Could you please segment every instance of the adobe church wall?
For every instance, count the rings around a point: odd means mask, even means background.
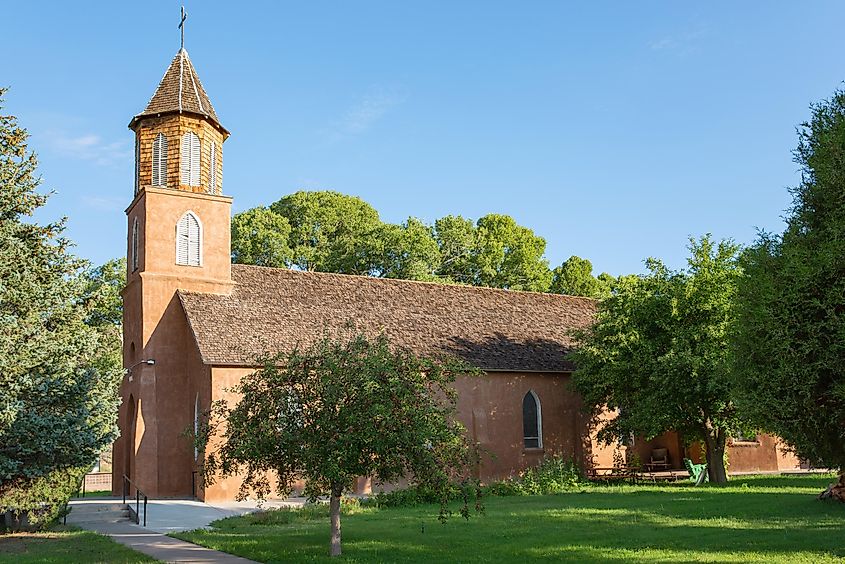
[[[176,288],[200,292],[228,293],[232,286],[231,280],[230,227],[231,197],[218,196],[147,187],[138,196],[127,211],[130,235],[134,219],[138,217],[140,230],[140,267],[133,272],[130,264],[127,283],[131,284],[139,276],[167,279],[157,296],[146,294],[148,310],[154,300],[160,306],[151,311],[145,311],[145,321],[150,321],[161,312]],[[176,264],[175,256],[177,223],[188,210],[194,212],[200,222],[202,230],[202,266],[188,266]]]
[[[455,383],[459,393],[458,415],[470,435],[489,455],[483,457],[479,478],[485,482],[506,478],[538,464],[544,457],[557,456],[572,459],[581,466],[593,463],[609,455],[595,442],[589,416],[583,412],[580,398],[570,387],[570,374],[562,373],[488,372],[482,377],[461,377]],[[542,448],[524,448],[522,400],[532,390],[539,400],[542,424]]]
[[[593,458],[593,438],[588,423],[588,417],[582,413],[580,399],[569,387],[570,376],[565,374],[498,372],[490,372],[480,377],[460,377],[455,384],[459,394],[457,409],[459,418],[465,426],[470,437],[491,454],[483,458],[479,477],[485,482],[510,476],[538,463],[545,456],[559,455],[573,459],[581,465]],[[542,449],[524,449],[522,410],[523,396],[532,389],[540,400],[542,423]],[[236,400],[223,390],[233,385],[255,369],[244,367],[212,367],[210,401],[223,398]],[[206,501],[232,500],[237,493],[240,481],[236,476],[214,483],[203,490],[200,497]],[[369,479],[363,478],[358,483],[359,493],[368,493],[372,485]],[[609,459],[610,455],[599,447],[603,457]],[[381,489],[390,489],[389,485],[377,487]]]
[[[763,471],[772,472],[782,470],[794,470],[800,467],[799,461],[793,454],[785,452],[777,437],[766,434],[759,434],[756,441],[748,442],[730,441],[728,447],[729,473],[738,472],[748,472]]]
[[[193,449],[183,432],[192,426],[197,390],[210,396],[210,370],[203,364],[176,293],[177,289],[214,293],[227,293],[232,289],[229,247],[231,198],[163,189],[146,188],[139,193],[127,211],[128,227],[129,270],[124,291],[124,366],[129,367],[143,359],[155,359],[155,366],[140,365],[132,369],[132,382],[126,377],[121,389],[124,405],[121,409],[119,423],[123,436],[115,443],[114,492],[121,492],[124,470],[147,495],[160,497],[189,495],[191,490],[191,473],[194,469]],[[202,223],[202,265],[198,266],[176,265],[176,224],[187,210],[193,211]],[[131,234],[135,218],[140,223],[138,268],[133,271],[131,259]]]

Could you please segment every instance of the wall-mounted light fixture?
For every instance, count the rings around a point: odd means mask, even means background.
[[[125,372],[128,376],[129,382],[134,381],[131,373],[133,369],[141,365],[151,365],[149,366],[155,365],[155,359],[143,359],[136,363],[125,369]]]

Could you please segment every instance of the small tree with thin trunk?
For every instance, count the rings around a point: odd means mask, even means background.
[[[341,554],[340,504],[342,494],[350,489],[358,477],[370,476],[383,483],[403,479],[436,493],[441,500],[440,519],[448,517],[447,503],[457,484],[463,496],[462,515],[468,518],[471,498],[480,510],[479,483],[471,477],[478,462],[477,450],[468,443],[464,427],[454,418],[457,393],[452,385],[458,374],[475,374],[479,371],[454,358],[428,359],[391,346],[385,336],[371,339],[359,334],[333,338],[326,336],[306,349],[261,358],[261,368],[245,377],[230,390],[241,399],[233,408],[224,401],[214,403],[208,421],[197,440],[206,449],[203,473],[207,484],[219,477],[240,476],[243,480],[238,496],[242,499],[251,493],[262,499],[274,491],[281,496],[289,494],[298,480],[305,481],[305,495],[312,500],[327,495],[330,501],[332,557]]]

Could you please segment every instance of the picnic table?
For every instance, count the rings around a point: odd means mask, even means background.
[[[595,467],[588,469],[586,476],[589,481],[610,483],[615,482],[628,482],[635,484],[646,482],[670,481],[674,482],[686,475],[686,472],[681,473],[671,469],[664,470],[663,472],[657,473],[647,467],[645,470],[639,466],[624,465],[626,466],[604,467]]]
[[[625,465],[624,466],[604,467],[594,467],[589,469],[587,473],[587,478],[592,481],[603,482],[629,482],[636,484],[644,478],[640,468],[641,467]]]

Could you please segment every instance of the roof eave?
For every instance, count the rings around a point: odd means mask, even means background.
[[[134,116],[128,125],[129,129],[136,131],[136,127],[139,121],[146,118],[151,118],[174,114],[179,115],[185,114],[199,117],[206,120],[217,128],[224,136],[224,140],[230,136],[230,132],[218,122],[215,118],[210,115],[186,110],[168,110],[168,111],[149,113],[142,113]]]

